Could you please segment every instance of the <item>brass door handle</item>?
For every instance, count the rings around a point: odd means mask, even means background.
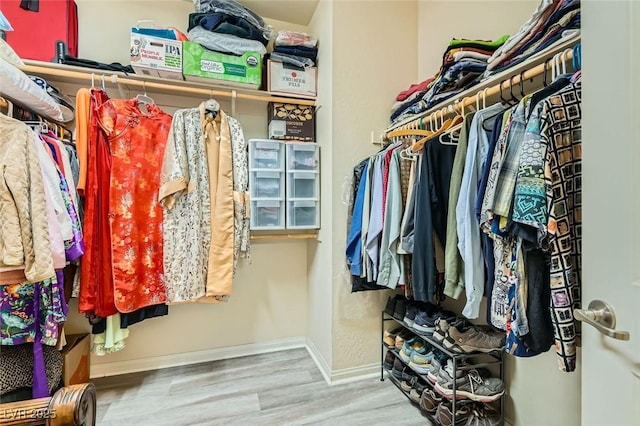
[[[610,305],[600,300],[593,300],[586,310],[582,309],[574,309],[574,315],[577,321],[581,321],[590,325],[597,329],[601,333],[614,339],[626,341],[630,339],[630,333],[626,331],[621,331],[615,330],[616,320],[615,314]]]

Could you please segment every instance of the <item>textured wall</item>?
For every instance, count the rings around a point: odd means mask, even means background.
[[[333,355],[332,370],[337,371],[379,362],[380,314],[389,292],[350,293],[349,277],[345,270],[344,252],[347,220],[347,207],[344,201],[345,182],[357,162],[380,148],[371,144],[371,131],[378,138],[388,124],[389,108],[398,92],[406,88],[417,76],[417,1],[338,1],[334,3],[333,138],[332,197],[333,203],[333,271],[332,275],[333,295]]]

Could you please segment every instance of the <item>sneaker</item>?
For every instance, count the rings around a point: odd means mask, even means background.
[[[440,425],[444,426],[464,426],[473,413],[473,406],[470,404],[456,404],[456,418],[455,425],[453,423],[453,412],[451,403],[447,401],[443,401],[438,407],[435,416]]]
[[[436,316],[439,311],[438,307],[430,303],[426,303],[418,309],[414,319],[413,329],[422,333],[428,334],[432,334],[434,331],[434,321]]]
[[[435,321],[434,328],[433,339],[439,342],[443,342],[446,337],[450,324],[456,322],[456,317],[447,317],[443,316]]]
[[[384,312],[392,317],[395,310],[396,301],[403,296],[397,295],[393,296],[389,296],[384,311]]]
[[[401,350],[399,354],[401,359],[408,363],[409,363],[412,355],[414,353],[426,354],[429,351],[425,343],[420,337],[414,337],[405,341]]]
[[[466,426],[496,426],[500,425],[500,413],[497,411],[492,409],[485,405],[481,404],[477,404],[472,411],[472,414],[465,425]]]
[[[406,309],[406,312],[403,321],[407,326],[412,327],[414,324],[415,317],[417,313],[418,309],[418,308],[417,304],[413,303],[409,303]]]
[[[405,368],[406,368],[404,364],[398,359],[396,358],[394,361],[393,366],[391,370],[391,375],[399,381],[402,381],[402,374]]]
[[[422,354],[415,352],[410,356],[409,366],[415,371],[420,374],[424,375],[429,373],[431,365],[431,360],[432,362],[434,356],[432,351],[426,354]]]
[[[497,333],[489,332],[475,326],[467,321],[463,320],[451,324],[447,331],[447,336],[443,343],[446,348],[459,353],[466,353],[481,352],[488,353],[504,347],[505,341],[504,333]]]
[[[432,415],[436,412],[438,407],[442,401],[442,397],[434,392],[433,390],[427,387],[423,392],[420,399],[420,404],[421,408]]]
[[[432,360],[431,359],[430,369],[428,373],[427,377],[429,381],[435,384],[439,379],[438,373],[441,367],[445,365],[449,359],[447,355],[440,351],[436,349],[433,350],[434,356]]]
[[[489,378],[482,377],[480,373],[476,370],[470,370],[469,373],[456,381],[456,400],[460,397],[466,398],[478,402],[487,403],[495,401],[501,397],[504,393],[504,383],[500,379],[488,377]],[[437,391],[448,398],[453,398],[453,382],[439,381],[435,386]]]
[[[388,351],[383,362],[383,367],[388,370],[392,370],[396,359],[395,355],[390,351]]]
[[[392,315],[393,317],[394,318],[402,322],[405,316],[408,304],[408,301],[403,297],[401,297],[396,300],[394,311]]]
[[[410,368],[406,367],[403,372],[402,377],[401,386],[400,384],[401,389],[407,393],[409,393],[415,384],[418,380],[418,377]]]
[[[420,380],[416,380],[416,381],[410,391],[409,396],[412,401],[418,404],[420,403],[421,396],[424,391],[426,387]]]
[[[405,340],[406,339],[410,339],[414,337],[415,337],[412,333],[407,330],[403,329],[396,337],[395,342],[395,347],[398,351],[402,350]]]
[[[397,335],[404,329],[400,327],[390,331],[386,330],[384,331],[383,336],[383,341],[384,345],[388,348],[395,347],[395,340]]]

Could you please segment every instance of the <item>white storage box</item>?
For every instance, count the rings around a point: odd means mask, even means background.
[[[251,139],[249,142],[249,166],[251,170],[284,170],[284,157],[285,155],[282,141],[262,139]]]
[[[130,63],[136,74],[173,79],[183,80],[182,69],[182,62],[183,58],[181,41],[155,37],[135,32],[137,28],[132,28],[131,36],[130,55]]]
[[[268,85],[269,92],[286,95],[293,95],[314,98],[317,96],[317,67],[310,67],[303,69],[295,67],[279,62],[269,60],[267,69]]]

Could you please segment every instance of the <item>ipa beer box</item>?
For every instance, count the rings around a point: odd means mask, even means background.
[[[307,142],[311,142],[315,141],[315,107],[295,104],[269,102],[268,105],[268,130],[270,139]]]
[[[182,71],[182,41],[152,36],[142,32],[148,32],[151,30],[145,29],[134,28],[131,31],[130,62],[136,74],[150,76],[168,78],[172,79],[183,80]]]
[[[268,60],[268,91],[276,94],[300,96],[314,98],[317,96],[317,67],[300,68],[274,61]]]
[[[247,52],[241,56],[229,55],[209,50],[195,42],[185,41],[183,45],[183,73],[186,80],[210,83],[212,79],[217,80],[221,84],[257,89],[261,85],[262,75],[262,61],[261,54],[257,52]]]

